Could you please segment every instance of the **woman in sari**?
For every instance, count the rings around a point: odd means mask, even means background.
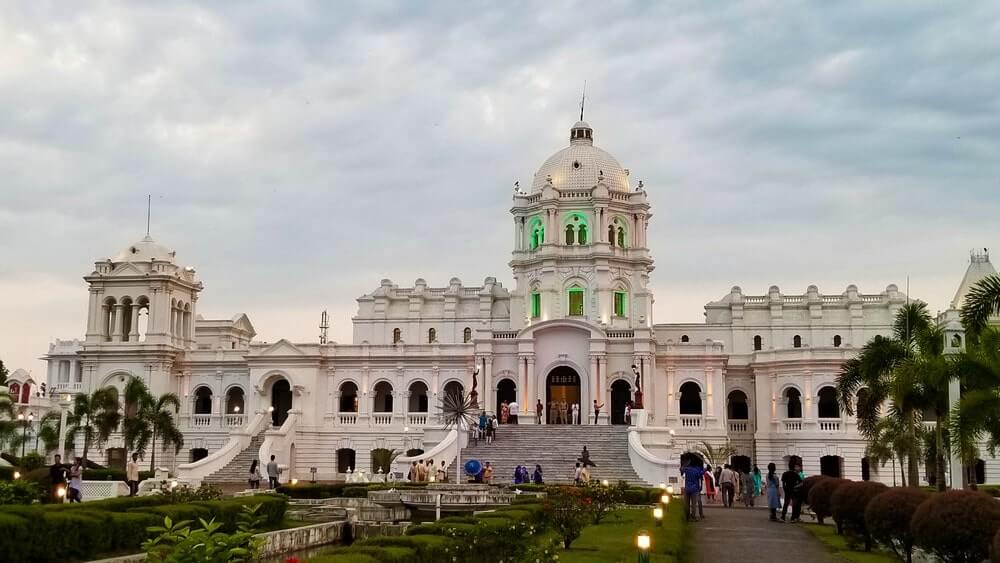
[[[503,401],[501,408],[501,415],[500,420],[501,424],[507,424],[509,417],[509,407],[507,401]]]

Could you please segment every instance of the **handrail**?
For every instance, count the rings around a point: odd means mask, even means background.
[[[202,479],[224,467],[244,449],[249,446],[252,439],[261,429],[266,418],[264,413],[257,413],[246,427],[231,431],[230,438],[224,446],[198,461],[178,465],[178,478],[194,481]]]
[[[678,475],[679,467],[677,463],[661,459],[650,452],[643,446],[638,430],[633,429],[628,432],[628,443],[629,459],[637,475],[648,484],[665,483],[670,475]]]
[[[407,466],[414,462],[430,459],[438,460],[439,459],[449,464],[458,456],[458,431],[456,427],[450,431],[441,441],[430,450],[419,455],[410,457],[402,456],[397,457],[391,465],[391,471],[395,473],[401,472],[405,475]]]
[[[289,451],[289,440],[294,441],[295,433],[295,424],[298,417],[299,411],[293,410],[289,410],[286,419],[280,428],[268,430],[265,434],[265,438],[259,450],[259,458],[262,464],[266,464],[269,460],[273,450],[280,448],[280,453],[285,454],[281,457],[286,463],[279,462],[279,467],[284,471],[288,470],[290,466]]]

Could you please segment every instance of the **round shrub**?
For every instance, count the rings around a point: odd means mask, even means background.
[[[936,555],[944,561],[957,563],[973,561],[978,562],[988,558],[990,545],[1000,526],[1000,503],[984,493],[966,490],[954,490],[935,494],[918,507],[911,522],[911,529],[916,545]]]
[[[837,488],[831,496],[831,507],[833,517],[841,534],[845,531],[863,538],[866,552],[871,550],[871,541],[865,521],[865,511],[871,500],[888,490],[887,486],[879,482],[867,481],[848,482]]]
[[[824,519],[832,514],[831,498],[836,489],[850,481],[843,479],[830,477],[826,479],[820,480],[811,487],[808,496],[808,503],[820,524],[824,524]]]
[[[991,563],[1000,563],[1000,530],[994,535],[992,548]]]
[[[808,495],[812,488],[814,486],[819,482],[830,478],[829,476],[823,475],[814,475],[806,478],[795,490],[796,497],[802,504],[808,504]]]
[[[925,490],[913,487],[896,487],[888,490],[872,499],[865,510],[865,523],[871,538],[890,548],[901,559],[910,561],[914,542],[910,527],[911,520],[919,505],[928,499],[931,493]]]

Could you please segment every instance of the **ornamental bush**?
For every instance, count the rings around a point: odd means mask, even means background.
[[[991,563],[1000,563],[1000,530],[994,536],[992,546]]]
[[[849,481],[843,479],[830,477],[826,479],[817,481],[811,488],[808,495],[808,503],[816,516],[818,523],[823,524],[826,517],[832,514],[831,498],[835,490]]]
[[[34,482],[21,479],[9,481],[0,481],[0,505],[22,504],[20,505],[30,504],[40,500],[43,494],[40,486]]]
[[[968,490],[952,490],[933,495],[918,507],[911,521],[911,529],[916,545],[934,554],[944,561],[957,563],[978,562],[988,557],[991,543],[1000,526],[1000,503],[987,494]]]
[[[871,538],[868,532],[865,519],[865,511],[870,501],[888,490],[887,486],[879,482],[869,481],[847,482],[836,489],[831,497],[831,504],[832,514],[840,533],[846,532],[851,535],[860,537],[864,540],[865,551],[871,551]]]
[[[865,510],[865,523],[871,538],[888,547],[901,559],[910,562],[912,558],[912,549],[914,542],[910,524],[918,507],[932,495],[928,491],[912,487],[896,487],[879,494],[872,499]]]
[[[812,488],[819,482],[831,477],[824,475],[814,475],[806,478],[795,490],[796,498],[802,503],[808,505],[808,495]]]

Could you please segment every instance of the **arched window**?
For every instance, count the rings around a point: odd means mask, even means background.
[[[536,319],[541,317],[541,294],[537,292],[533,292],[530,296],[531,304],[531,318]]]
[[[444,386],[444,394],[454,397],[463,402],[465,397],[464,392],[464,388],[461,383],[456,381],[452,381]]]
[[[19,383],[15,382],[11,382],[8,388],[10,396],[14,402],[20,402],[20,393],[21,387]]]
[[[101,334],[105,341],[111,341],[115,325],[115,315],[117,310],[116,306],[117,302],[114,297],[109,297],[104,300],[101,313],[100,326]]]
[[[466,327],[463,331],[463,342],[468,343],[472,341],[472,331],[470,327]]]
[[[340,388],[339,407],[339,412],[348,413],[355,413],[359,411],[358,406],[358,388],[355,383],[349,381],[341,384]]]
[[[749,412],[747,400],[747,396],[743,391],[735,390],[729,394],[727,401],[727,418],[730,420],[749,420]]]
[[[245,413],[244,396],[244,390],[238,387],[233,387],[227,392],[226,399],[226,413],[231,414],[236,414]]]
[[[624,290],[614,291],[614,316],[619,317],[627,317],[627,294]]]
[[[397,328],[394,328],[393,333],[393,342],[394,344],[398,343],[402,340],[401,337],[401,329]]]
[[[578,244],[582,245],[586,245],[588,240],[587,234],[587,229],[586,225],[579,225],[577,236]]]
[[[622,248],[626,248],[625,239],[625,232],[623,227],[619,227],[617,231],[617,238],[618,246]]]
[[[437,341],[436,336],[436,329],[432,328],[431,327],[428,331],[428,343],[434,343]]]
[[[611,246],[615,246],[616,242],[616,234],[615,236],[616,231],[614,225],[609,225],[608,230],[608,240]]]
[[[802,344],[802,340],[800,335],[795,335],[793,338],[793,347],[796,348],[801,348]]]
[[[195,405],[194,414],[211,414],[212,410],[212,397],[213,395],[211,389],[205,386],[200,386],[195,392]]]
[[[569,316],[584,316],[585,312],[584,303],[584,290],[576,285],[568,289],[568,312]]]
[[[762,350],[762,337],[759,335],[755,335],[753,339],[753,350],[758,351]]]
[[[682,335],[680,341],[683,343],[689,343],[689,336],[687,335]]]
[[[833,387],[827,386],[819,390],[818,395],[818,418],[840,418],[840,410],[836,391]]]
[[[121,301],[121,306],[119,310],[122,317],[119,335],[121,342],[130,342],[130,333],[132,321],[132,301],[130,297],[123,297]]]
[[[374,386],[373,391],[373,412],[378,413],[391,413],[393,410],[393,387],[386,381],[381,381]]]
[[[426,384],[420,381],[416,381],[410,385],[409,389],[408,412],[424,413],[428,412],[428,389]]]
[[[786,417],[790,419],[802,419],[802,412],[801,393],[795,387],[790,387],[785,391],[786,409]]]
[[[690,381],[680,386],[679,410],[679,414],[684,415],[702,415],[702,410],[701,390],[700,386],[696,383]]]
[[[148,297],[143,296],[143,297],[138,298],[137,302],[139,306],[138,312],[137,329],[139,342],[145,342],[148,329],[148,325],[150,308]]]
[[[842,339],[840,335],[834,335],[833,340],[833,346],[836,347],[840,347],[842,343]]]
[[[565,245],[573,245],[575,236],[575,228],[571,225],[567,225],[565,231]]]
[[[962,339],[960,335],[955,333],[952,337],[951,343],[951,347],[956,348],[960,348],[962,345]]]
[[[355,450],[348,448],[343,448],[336,450],[337,472],[339,473],[347,473],[349,470],[353,472],[356,468],[356,455]]]
[[[529,248],[532,250],[536,249],[544,243],[544,226],[540,217],[534,217],[529,224],[529,228],[528,232],[529,238]]]

